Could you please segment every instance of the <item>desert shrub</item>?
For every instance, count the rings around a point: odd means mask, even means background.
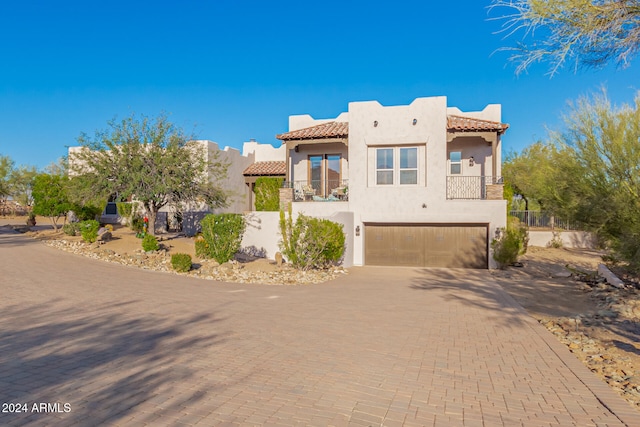
[[[198,239],[196,239],[196,250],[199,256],[203,256],[208,258],[212,258],[221,264],[230,260],[240,248],[242,237],[246,224],[243,216],[239,214],[208,214],[201,220],[202,236],[204,244],[198,243]]]
[[[92,243],[96,241],[98,236],[98,232],[100,225],[98,221],[94,220],[86,220],[79,223],[78,222],[79,226],[82,237],[85,242]]]
[[[267,177],[260,177],[256,179],[254,191],[255,193],[255,207],[256,211],[278,211],[280,207],[279,204],[279,190],[282,186],[283,180],[282,178]]]
[[[75,236],[79,234],[80,232],[80,227],[79,223],[75,222],[73,223],[68,223],[63,226],[63,233],[66,235],[71,236]]]
[[[76,215],[80,221],[96,220],[103,211],[105,207],[100,207],[88,204],[80,207],[74,207],[74,211]]]
[[[621,261],[615,254],[605,254],[601,256],[602,261],[609,267],[615,267],[619,265],[620,265]]]
[[[561,237],[559,232],[554,231],[552,239],[548,242],[546,246],[550,248],[561,248],[565,245],[564,244]]]
[[[150,252],[155,251],[159,249],[159,245],[156,237],[150,234],[147,234],[143,237],[142,242],[142,247],[145,252]]]
[[[503,269],[517,261],[519,256],[525,254],[527,249],[529,239],[528,234],[528,229],[525,224],[521,223],[517,218],[509,217],[507,229],[500,229],[500,237],[492,240],[491,245],[494,260],[498,263],[499,268]]]
[[[131,218],[130,227],[134,232],[139,233],[143,232],[144,228],[144,219],[139,216],[135,216]]]
[[[191,268],[192,264],[192,260],[190,254],[181,253],[177,253],[171,256],[171,262],[173,269],[179,272],[188,272]]]
[[[195,250],[196,256],[200,257],[201,258],[205,258],[209,256],[207,256],[208,246],[204,238],[201,233],[198,233],[195,237],[194,244],[195,242]]]
[[[284,211],[280,211],[280,228],[283,239],[280,244],[280,248],[283,254],[294,267],[304,270],[315,268],[325,268],[338,263],[343,257],[345,245],[345,237],[342,225],[325,219],[313,218],[300,214],[294,223],[292,217],[290,208],[286,219]]]

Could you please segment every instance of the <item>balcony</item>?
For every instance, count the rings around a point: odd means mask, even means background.
[[[452,200],[503,200],[503,181],[502,177],[484,176],[447,176],[447,199]]]
[[[292,190],[292,201],[297,202],[325,202],[348,201],[348,180],[313,180],[309,181],[295,181],[283,183],[283,188]]]

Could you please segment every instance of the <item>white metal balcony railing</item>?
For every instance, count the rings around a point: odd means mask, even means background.
[[[303,201],[315,201],[319,202],[336,201],[348,201],[348,180],[312,180],[308,181],[292,181],[283,183],[283,188],[294,188],[294,201],[298,202]]]
[[[483,200],[487,199],[487,186],[494,184],[502,184],[503,182],[502,177],[484,176],[447,176],[447,199]]]

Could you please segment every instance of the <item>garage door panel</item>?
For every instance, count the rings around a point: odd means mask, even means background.
[[[444,225],[365,225],[365,261],[367,265],[407,266],[428,267],[473,268],[487,268],[487,227],[483,225],[476,226],[472,225],[459,226]]]
[[[393,231],[395,238],[393,242],[393,250],[395,261],[393,265],[404,266],[409,266],[422,265],[424,261],[423,258],[424,247],[422,233],[422,229],[417,227],[403,226],[396,227],[393,227]]]

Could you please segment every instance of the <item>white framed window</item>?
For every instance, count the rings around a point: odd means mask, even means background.
[[[462,153],[459,151],[453,151],[449,153],[450,175],[457,175],[462,173]]]
[[[394,148],[380,148],[376,150],[376,185],[393,185],[394,181]]]
[[[388,185],[417,185],[419,180],[419,152],[418,147],[386,147],[375,149],[375,184],[379,186]]]
[[[417,147],[399,148],[399,181],[400,185],[416,185],[418,181],[418,151]]]

